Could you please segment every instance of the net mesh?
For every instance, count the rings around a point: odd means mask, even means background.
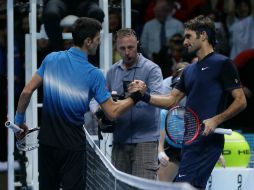
[[[175,183],[168,183],[150,180],[130,175],[117,170],[108,160],[103,154],[98,147],[89,134],[85,128],[87,138],[86,142],[87,150],[87,190],[145,190],[153,190],[157,189],[164,190],[193,190],[195,189],[188,184],[184,183],[179,184]]]

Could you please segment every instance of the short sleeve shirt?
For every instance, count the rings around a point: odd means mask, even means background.
[[[103,103],[111,96],[107,89],[105,79],[101,71],[88,62],[86,54],[77,48],[71,48],[66,51],[54,52],[48,55],[43,61],[37,72],[43,79],[43,102],[42,125],[39,136],[39,142],[43,144],[69,149],[83,149],[85,142],[85,135],[83,130],[84,118],[84,114],[88,111],[90,100],[94,97],[99,104]]]
[[[225,110],[227,103],[227,98],[230,91],[237,88],[241,88],[240,80],[236,69],[234,63],[226,57],[222,55],[215,53],[211,53],[204,58],[200,61],[189,65],[185,68],[178,84],[174,87],[185,93],[187,97],[186,106],[192,109],[199,117],[202,120],[212,117],[220,113]]]

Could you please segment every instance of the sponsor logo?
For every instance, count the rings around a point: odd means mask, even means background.
[[[244,150],[237,150],[236,154],[241,155],[249,155],[250,154],[250,150],[246,149],[247,150],[242,149]],[[231,150],[223,150],[223,155],[231,155],[232,154]]]
[[[210,67],[202,67],[201,69],[202,71],[208,69]]]
[[[179,174],[178,177],[180,178],[185,176],[187,175],[183,175]]]

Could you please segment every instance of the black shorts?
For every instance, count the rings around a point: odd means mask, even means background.
[[[181,148],[178,148],[171,145],[166,142],[168,141],[164,141],[164,150],[166,154],[169,158],[169,161],[173,162],[177,163],[175,162],[180,162],[181,158]]]
[[[86,164],[85,150],[78,151],[64,150],[49,146],[44,145],[40,145],[39,150],[39,189],[52,190],[58,189],[61,187],[64,189],[71,189],[76,190],[85,189],[86,179]]]

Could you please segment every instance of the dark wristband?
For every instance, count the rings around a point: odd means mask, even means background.
[[[143,101],[147,103],[151,102],[150,101],[151,95],[150,94],[146,92],[143,96],[142,98],[142,102]]]
[[[135,104],[142,99],[142,95],[140,91],[137,91],[132,93],[128,96],[134,101],[134,105]]]

